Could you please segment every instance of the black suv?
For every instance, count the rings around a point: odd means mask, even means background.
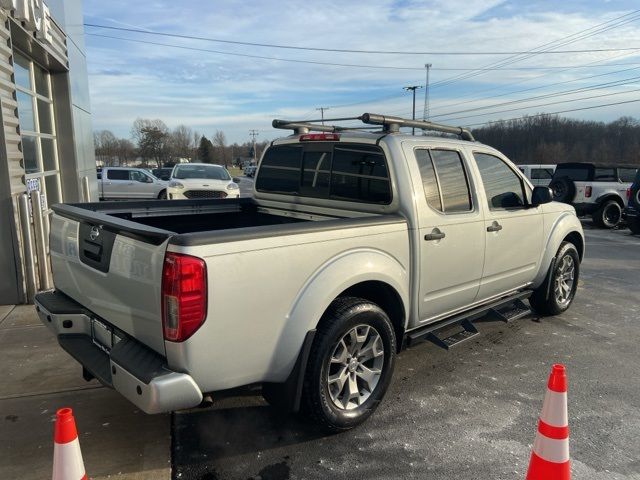
[[[628,204],[623,213],[623,217],[626,221],[630,229],[633,234],[640,234],[640,169],[636,175],[634,182],[627,192]]]
[[[552,190],[554,200],[570,204],[575,207],[578,216],[591,215],[595,224],[603,228],[615,228],[622,219],[622,212],[627,202],[627,190],[634,178],[638,167],[629,165],[601,165],[590,163],[564,163],[557,166],[549,186]]]

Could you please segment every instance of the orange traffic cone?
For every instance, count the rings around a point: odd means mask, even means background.
[[[86,480],[86,475],[81,453],[74,417],[70,408],[61,408],[56,413],[56,420],[54,430],[54,455],[52,480]]]
[[[567,405],[567,384],[564,365],[554,364],[550,374],[542,410],[538,424],[538,428],[533,447],[526,480],[570,480],[569,452],[569,435]]]

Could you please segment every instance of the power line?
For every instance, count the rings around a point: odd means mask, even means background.
[[[321,121],[324,126],[324,112],[329,109],[331,108],[329,107],[320,107],[315,109],[316,111],[320,111],[321,113]]]
[[[598,98],[608,97],[632,93],[640,92],[640,88],[618,92],[596,95],[592,95],[587,97],[570,99],[540,104],[497,111],[492,112],[488,112],[464,116],[443,119],[442,122],[448,122],[456,120],[471,118],[481,116],[486,116],[517,111],[525,109],[530,109],[554,105],[571,102],[575,102],[595,99]]]
[[[552,83],[504,93],[493,95],[486,97],[441,105],[440,108],[452,107],[472,103],[476,103],[485,100],[507,96],[520,93],[548,88],[554,86],[566,84],[615,74],[639,69],[637,66],[632,68],[619,70],[584,77],[580,77],[576,79]],[[546,74],[523,81],[514,82],[476,92],[477,93],[487,92],[514,85],[523,83],[548,76],[550,74]],[[462,98],[470,96],[469,94],[462,96]],[[588,64],[584,66],[591,66]]]
[[[640,10],[635,10],[629,13],[601,23],[589,28],[561,38],[557,40],[543,44],[532,49],[523,56],[518,54],[508,58],[488,65],[487,67],[501,67],[521,61],[543,52],[548,53],[560,47],[589,37],[619,26],[636,20],[640,17],[636,16]],[[434,86],[443,86],[483,74],[481,70],[480,72],[464,74],[448,78],[434,84]],[[626,17],[631,17],[631,19],[621,20]]]
[[[550,93],[522,99],[513,100],[485,106],[456,111],[433,116],[432,118],[449,117],[447,116],[463,113],[471,112],[515,104],[559,96],[571,94],[580,93],[587,91],[595,90],[607,87],[618,86],[622,86],[640,80],[640,76],[602,83],[554,93]]]
[[[250,42],[246,42],[208,37],[204,37],[147,30],[135,28],[118,27],[91,23],[84,23],[84,26],[98,28],[113,30],[168,37],[247,46],[273,48],[310,51],[315,51],[339,53],[381,54],[388,55],[444,55],[463,56],[486,55],[516,55],[531,54],[531,51],[451,51],[447,52],[443,51],[400,51],[378,50],[342,49],[313,47],[305,47],[290,45]],[[557,50],[546,52],[534,52],[535,54],[542,53],[559,54],[621,51],[639,49],[640,47],[624,47],[620,48],[579,49],[571,50]]]
[[[328,66],[356,68],[360,68],[390,70],[424,71],[424,68],[403,66],[392,66],[327,62],[284,58],[231,52],[172,44],[129,38],[87,32],[86,35],[90,36],[124,41],[157,46],[161,46],[186,50],[211,53],[222,55],[278,61],[292,63],[297,63]],[[572,66],[562,67],[558,66],[550,67],[524,67],[508,69],[502,68],[484,68],[483,71],[497,71],[516,70],[520,71],[535,70],[550,70],[580,68],[586,68],[587,64],[582,66]],[[445,68],[433,69],[440,71],[474,71],[479,69]]]
[[[565,113],[588,110],[606,107],[640,102],[640,98],[635,100],[633,100],[611,103],[598,105],[567,110],[552,112],[543,113],[532,115],[527,115],[508,119],[504,119],[498,120],[465,125],[465,127],[469,127],[485,125],[506,122],[518,120],[526,118],[534,118],[542,116],[552,115],[556,115]]]
[[[274,57],[223,51],[178,45],[128,38],[92,33],[86,33],[85,35],[144,44],[182,49],[186,50],[211,53],[230,56],[280,61],[283,62],[297,63],[343,67],[366,68],[377,69],[400,70],[418,70],[422,71],[424,69],[417,67],[404,67],[357,64],[349,64],[293,59]]]

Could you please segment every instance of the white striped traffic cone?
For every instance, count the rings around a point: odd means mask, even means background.
[[[526,480],[570,480],[569,450],[569,435],[567,405],[567,384],[564,365],[554,364],[550,374],[541,414],[539,419],[537,432],[534,443]]]
[[[70,408],[61,408],[56,413],[56,420],[54,430],[54,455],[52,480],[86,480],[86,475],[81,453],[74,417]]]

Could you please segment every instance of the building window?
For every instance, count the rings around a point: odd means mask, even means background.
[[[14,52],[14,72],[23,158],[26,178],[27,190],[40,190],[45,199],[45,208],[62,200],[61,195],[59,167],[57,152],[57,144],[50,76],[47,70],[18,52]]]

